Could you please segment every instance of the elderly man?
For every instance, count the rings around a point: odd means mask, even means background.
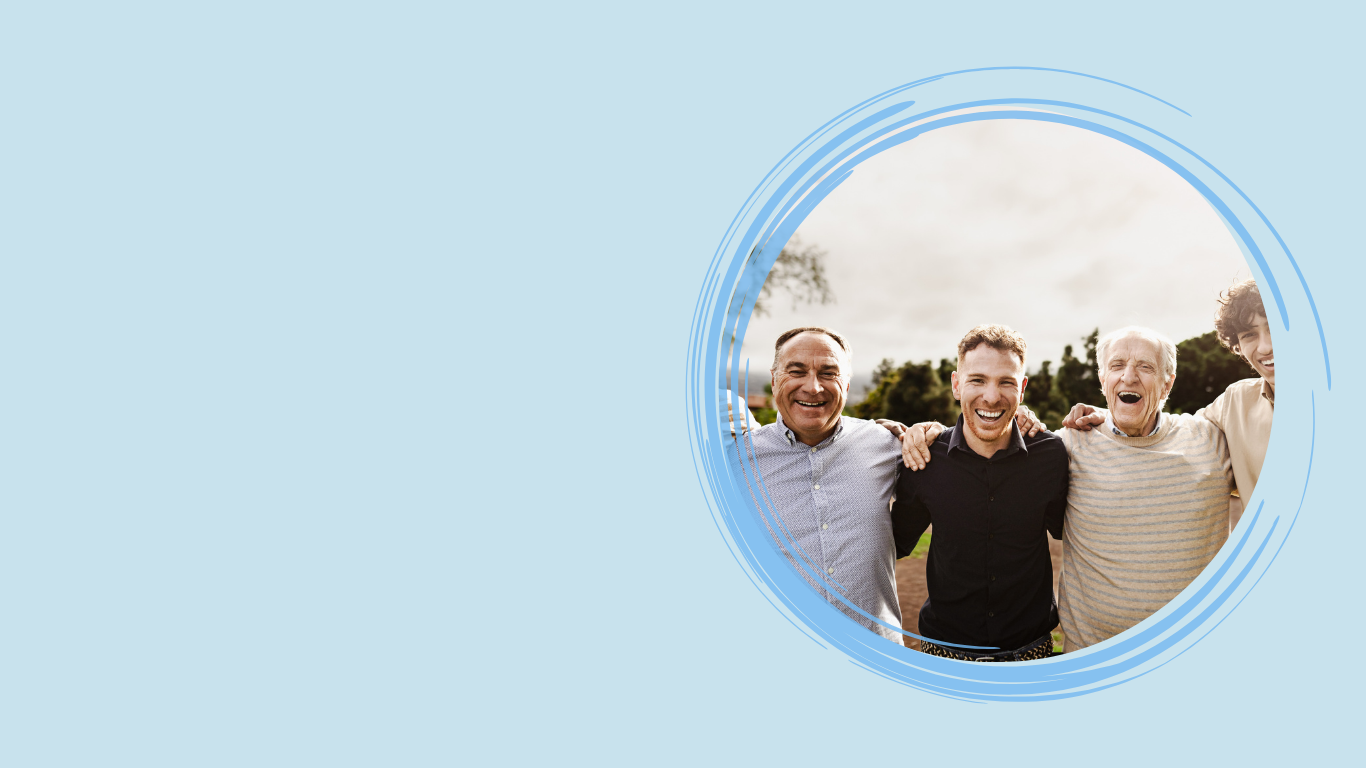
[[[775,357],[771,370],[773,398],[778,417],[775,423],[750,431],[748,442],[774,508],[761,510],[763,519],[782,551],[815,589],[851,618],[893,642],[901,643],[901,618],[895,584],[894,549],[889,507],[900,463],[900,445],[895,435],[872,422],[842,416],[851,376],[849,346],[837,332],[821,327],[800,327],[781,334],[775,345]]]
[[[1065,524],[1059,610],[1067,651],[1088,647],[1134,626],[1161,608],[1195,579],[1227,539],[1232,466],[1223,433],[1205,417],[1161,413],[1176,376],[1176,348],[1169,339],[1149,329],[1129,326],[1106,335],[1097,344],[1098,372],[1109,411],[1102,425],[1091,431],[1064,429],[1060,436],[1069,450],[1071,479]]]
[[[1053,647],[1050,631],[1058,624],[1047,535],[1061,538],[1068,493],[1068,456],[1060,438],[1046,432],[1027,438],[1014,419],[1026,386],[1024,338],[1004,325],[984,325],[973,328],[959,343],[957,369],[952,375],[952,390],[963,411],[958,422],[930,445],[934,460],[921,471],[901,473],[892,515],[898,555],[908,554],[931,523],[935,526],[926,566],[928,597],[920,612],[921,650],[930,655],[974,661],[1019,661],[1049,657]]]
[[[1241,357],[1260,376],[1233,383],[1209,405],[1196,413],[1214,423],[1225,435],[1231,457],[1238,498],[1230,509],[1230,529],[1236,526],[1244,506],[1254,491],[1269,443],[1274,407],[1275,366],[1273,347],[1265,310],[1255,281],[1247,280],[1234,285],[1221,296],[1215,318],[1215,330],[1222,345]],[[1110,415],[1089,405],[1076,404],[1063,425],[1084,431],[1102,423]]]
[[[893,432],[902,432],[902,425],[889,423],[886,429],[876,423],[842,415],[851,378],[850,347],[843,337],[828,328],[801,326],[778,337],[771,372],[777,422],[750,431],[743,443],[757,464],[767,495],[752,485],[757,500],[772,499],[773,507],[760,503],[760,514],[781,550],[815,590],[851,618],[894,643],[902,643],[901,616],[895,584],[894,541],[889,509],[901,462],[901,447]],[[908,431],[923,437],[923,428]]]

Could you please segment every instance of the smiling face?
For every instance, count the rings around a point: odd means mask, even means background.
[[[849,382],[847,376],[848,356],[835,340],[824,333],[800,333],[786,342],[780,350],[772,375],[772,386],[775,404],[785,424],[803,444],[815,445],[831,436],[837,427],[846,399]]]
[[[1274,357],[1271,337],[1266,316],[1258,315],[1251,328],[1241,332],[1237,338],[1238,345],[1236,350],[1268,384],[1274,392],[1275,376]]]
[[[1115,426],[1128,436],[1146,436],[1154,429],[1162,402],[1169,393],[1175,376],[1163,378],[1160,360],[1160,350],[1155,342],[1141,337],[1129,336],[1115,340],[1107,351],[1103,372],[1102,388]]]
[[[1012,434],[1011,427],[1024,390],[1027,384],[1024,363],[1015,353],[1000,350],[982,343],[965,353],[958,368],[951,377],[953,395],[960,402],[964,420],[964,438],[975,452],[989,458],[997,451],[1008,446]]]

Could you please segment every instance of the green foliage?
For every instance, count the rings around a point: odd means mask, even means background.
[[[1099,333],[1097,328],[1084,339],[1084,359],[1075,358],[1071,344],[1065,347],[1062,361],[1057,370],[1054,384],[1067,409],[1078,403],[1095,404],[1103,404],[1103,396],[1101,392],[1097,371],[1096,347]]]
[[[908,424],[934,420],[951,426],[958,419],[959,407],[952,397],[950,377],[956,366],[955,359],[942,359],[937,367],[928,361],[921,363],[909,362],[897,367],[892,359],[883,359],[874,371],[872,386],[862,402],[846,409],[845,414],[867,419],[885,418]],[[1052,361],[1043,361],[1038,370],[1031,374],[1023,398],[1025,404],[1052,430],[1060,429],[1062,421],[1073,405],[1081,403],[1103,407],[1105,403],[1097,372],[1097,345],[1099,334],[1096,329],[1083,339],[1083,358],[1076,357],[1071,344],[1065,348],[1061,364],[1053,371]],[[1219,345],[1215,332],[1211,332],[1178,343],[1178,376],[1166,407],[1167,412],[1191,413],[1207,405],[1232,382],[1255,375],[1243,360]]]
[[[1029,380],[1024,392],[1024,403],[1052,430],[1059,429],[1071,405],[1066,402],[1057,386],[1058,376],[1050,370],[1052,361],[1044,361],[1037,372],[1029,376]]]
[[[936,421],[951,425],[958,419],[958,409],[947,381],[943,380],[935,366],[929,360],[922,363],[907,362],[898,368],[892,368],[893,362],[885,358],[874,372],[874,385],[862,402],[852,407],[855,417],[866,419],[888,419],[908,424],[926,421]]]
[[[1052,430],[1060,429],[1063,420],[1073,405],[1080,403],[1104,406],[1097,371],[1096,350],[1099,334],[1097,329],[1083,339],[1083,358],[1075,357],[1072,344],[1065,347],[1061,363],[1056,370],[1052,370],[1052,361],[1044,361],[1036,372],[1029,374],[1029,382],[1024,393],[1023,402]]]
[[[777,417],[777,413],[776,409],[768,408],[759,408],[751,411],[759,425],[765,425],[774,423]]]
[[[1192,413],[1208,405],[1231,384],[1239,380],[1257,375],[1242,358],[1226,349],[1219,343],[1215,331],[1188,339],[1177,344],[1177,373],[1176,380],[1167,402],[1165,410],[1173,413]]]

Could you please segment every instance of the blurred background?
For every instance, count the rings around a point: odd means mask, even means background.
[[[852,344],[854,376],[847,413],[860,417],[952,423],[959,414],[948,387],[958,341],[974,325],[1000,322],[1022,333],[1029,344],[1027,404],[1055,429],[1072,403],[1102,403],[1095,373],[1095,342],[1099,335],[1130,323],[1152,327],[1178,343],[1178,377],[1166,410],[1190,413],[1209,403],[1231,382],[1255,375],[1245,363],[1220,347],[1213,333],[1213,316],[1220,291],[1251,275],[1239,247],[1216,211],[1184,180],[1151,157],[1107,137],[1069,126],[1021,120],[992,120],[935,130],[868,160],[813,211],[784,249],[768,278],[746,334],[742,354],[750,359],[749,403],[761,423],[773,420],[767,388],[775,338],[788,328],[817,324],[839,330]]]

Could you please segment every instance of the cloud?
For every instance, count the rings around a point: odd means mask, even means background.
[[[1000,322],[1018,329],[1030,343],[1031,368],[1043,359],[1059,360],[1064,344],[1076,344],[1095,327],[1105,330],[1133,323],[1150,326],[1178,340],[1210,331],[1217,292],[1250,273],[1234,240],[1212,208],[1185,181],[1153,159],[1112,139],[1069,126],[1012,119],[964,124],[934,131],[868,160],[814,210],[797,232],[801,240],[828,251],[827,277],[838,300],[834,305],[792,307],[785,296],[774,297],[771,317],[752,319],[743,350],[761,370],[771,363],[773,338],[796,325],[829,325],[849,336],[855,348],[854,370],[868,372],[883,358],[924,360],[952,356],[961,335],[978,323]]]

